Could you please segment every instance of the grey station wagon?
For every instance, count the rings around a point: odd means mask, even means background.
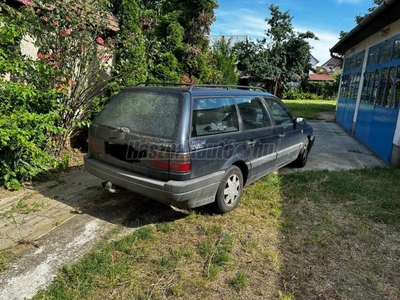
[[[303,118],[295,117],[281,100],[259,88],[243,86],[211,85],[170,86],[142,86],[127,88],[122,91],[110,101],[93,121],[89,131],[89,151],[85,158],[85,167],[88,172],[106,181],[108,186],[113,185],[125,188],[154,200],[178,207],[193,208],[212,203],[217,212],[225,213],[234,209],[238,204],[244,186],[290,163],[296,167],[303,167],[307,161],[308,154],[314,142],[313,129]]]

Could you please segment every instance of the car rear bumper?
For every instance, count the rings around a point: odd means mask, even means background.
[[[220,181],[224,175],[225,171],[220,171],[194,179],[183,181],[173,181],[175,180],[163,181],[157,180],[136,174],[130,172],[101,162],[95,159],[88,154],[84,159],[84,165],[86,170],[90,173],[104,180],[137,193],[154,200],[179,207],[192,208],[204,205],[209,203],[214,202],[216,193],[219,186]]]

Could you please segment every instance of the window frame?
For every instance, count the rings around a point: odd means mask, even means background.
[[[232,133],[239,132],[240,130],[238,110],[234,97],[232,96],[220,95],[222,96],[197,96],[192,98],[192,104],[190,124],[192,129],[190,135],[193,138],[204,137],[209,136],[213,136],[226,133]],[[210,130],[206,132],[199,134],[198,126],[202,126],[207,125],[203,130],[208,126],[211,126],[212,122],[201,124],[196,123],[199,116],[194,114],[205,109],[195,109],[196,100],[210,100],[213,99],[217,100],[221,99],[230,100],[231,104],[230,105],[232,112],[225,116],[221,120],[221,124],[223,120],[233,112],[236,117],[236,122],[237,126],[229,126],[237,128],[234,130]],[[224,105],[217,107],[213,109],[220,109],[224,108]],[[219,123],[215,123],[219,129]]]
[[[272,117],[275,126],[282,126],[289,125],[293,125],[296,118],[296,117],[292,112],[279,98],[271,97],[264,97],[264,101],[268,108]],[[279,123],[276,122],[272,107],[268,104],[268,101],[272,101],[276,103],[287,113],[290,118],[290,122],[286,123],[283,124],[283,122]]]
[[[273,127],[274,126],[274,122],[269,110],[263,98],[263,97],[256,95],[251,95],[245,96],[247,95],[241,96],[235,96],[235,100],[240,118],[241,128],[242,131],[246,131],[261,130],[267,128]],[[264,126],[252,128],[245,128],[244,120],[242,115],[242,111],[240,107],[240,104],[244,103],[243,102],[241,103],[237,100],[242,99],[246,99],[244,98],[251,100],[256,99],[262,112],[262,117],[266,117],[268,118],[267,122],[269,122]],[[259,114],[257,112],[257,119]],[[259,123],[264,124],[261,122],[256,122]]]

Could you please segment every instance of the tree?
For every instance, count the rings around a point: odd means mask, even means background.
[[[115,12],[118,17],[120,29],[118,35],[119,44],[115,52],[116,57],[115,62],[114,74],[118,77],[118,82],[122,82],[122,86],[130,86],[142,81],[146,81],[147,77],[147,68],[145,52],[145,42],[140,25],[139,8],[136,0],[119,0],[114,2]]]
[[[212,82],[222,84],[229,84],[236,85],[238,82],[238,72],[236,66],[236,54],[233,48],[232,41],[231,39],[225,40],[227,39],[223,38],[214,42],[211,48],[211,52],[213,57],[212,60],[216,70],[216,75]]]
[[[182,72],[195,81],[208,82],[212,77],[213,71],[210,67],[210,61],[211,57],[209,51],[209,42],[206,36],[210,33],[210,27],[215,18],[214,11],[218,6],[215,0],[202,0],[204,1],[190,0],[185,1],[177,0],[166,0],[162,2],[161,11],[164,17],[162,25],[159,29],[168,28],[168,24],[175,23],[175,27],[178,25],[184,29],[182,43],[186,46],[179,49],[185,51],[177,56],[175,55],[181,67]]]
[[[270,17],[265,19],[268,26],[264,39],[256,42],[242,43],[237,45],[239,60],[239,70],[244,71],[255,78],[271,77],[275,75],[280,75],[281,93],[287,88],[287,85],[295,75],[307,81],[307,75],[310,68],[309,62],[311,46],[307,40],[312,39],[318,39],[312,32],[308,31],[303,33],[299,32],[295,32],[292,23],[292,18],[288,12],[281,12],[278,6],[269,5]]]
[[[384,2],[384,0],[373,0],[373,6],[369,8],[368,7],[367,13],[361,14],[355,16],[355,22],[358,24],[362,22],[374,9]],[[339,34],[339,40],[341,39],[349,33],[342,30],[341,30]]]
[[[217,6],[216,0],[197,1],[193,0],[184,1],[172,0],[113,0],[115,12],[121,23],[121,31],[119,35],[124,42],[124,48],[132,49],[132,54],[137,56],[131,60],[117,60],[117,71],[120,64],[126,61],[125,65],[131,67],[132,73],[139,69],[146,76],[138,76],[141,81],[145,79],[150,82],[178,82],[183,81],[187,83],[198,82],[210,82],[216,79],[217,73],[212,62],[212,57],[209,47],[209,42],[206,36],[210,31],[210,26],[214,19],[214,10]],[[132,47],[133,43],[128,35],[123,34],[127,19],[132,26],[127,33],[135,32],[134,40],[140,38],[143,43],[136,40],[135,44],[139,48]],[[144,55],[139,58],[139,53],[141,53],[144,48]],[[133,65],[141,61],[136,69]]]
[[[264,42],[256,41],[249,39],[244,42],[240,42],[236,43],[234,47],[237,57],[238,62],[237,67],[241,75],[247,75],[253,77],[257,81],[261,80],[262,78],[270,76],[277,72],[276,65],[272,64],[268,59],[269,50],[265,48]]]

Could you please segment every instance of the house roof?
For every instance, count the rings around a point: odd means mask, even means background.
[[[309,80],[312,81],[335,81],[333,80],[335,79],[330,76],[326,74],[309,74]]]
[[[322,67],[326,67],[330,65],[332,66],[332,65],[336,67],[337,66],[341,66],[342,64],[342,59],[341,59],[334,57],[332,58],[331,58],[323,64],[322,63]]]
[[[317,64],[319,61],[318,59],[317,59],[310,53],[310,60],[313,59],[314,59]]]
[[[330,50],[331,54],[335,53],[343,55],[348,49],[350,49],[359,43],[388,25],[399,19],[400,1],[396,0],[384,0],[383,3],[376,8],[369,14],[355,27],[335,44]]]

